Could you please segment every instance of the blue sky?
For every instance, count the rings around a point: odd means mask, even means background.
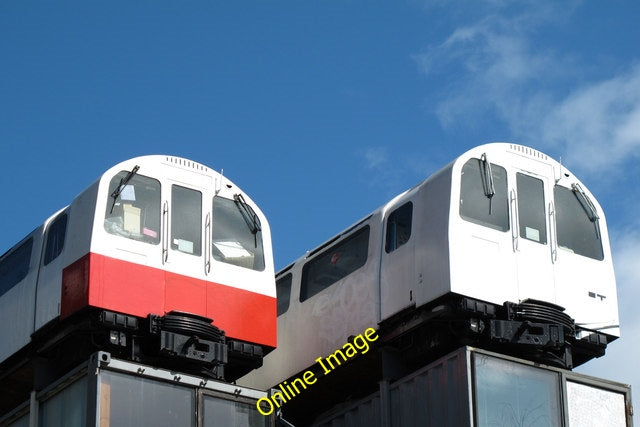
[[[640,170],[640,2],[564,1],[345,1],[57,1],[6,0],[0,3],[0,140],[2,197],[0,251],[6,250],[115,163],[141,154],[171,154],[186,157],[220,170],[253,197],[270,219],[277,269],[284,266],[475,145],[493,141],[510,141],[531,146],[563,161],[596,194],[608,217],[619,285],[623,338],[610,346],[608,356],[587,365],[582,371],[640,386],[640,375],[635,368],[640,320],[635,304],[640,298],[640,222],[638,218]]]

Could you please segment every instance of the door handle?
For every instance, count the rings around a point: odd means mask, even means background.
[[[206,276],[210,273],[211,265],[211,218],[210,213],[207,213],[205,220],[204,233],[205,231],[204,246],[204,270]]]
[[[162,263],[165,264],[168,260],[168,244],[169,240],[168,229],[168,203],[166,200],[163,205],[162,214]]]
[[[557,237],[556,220],[555,210],[553,202],[549,202],[549,226],[550,236],[549,240],[550,244],[551,256],[552,263],[555,263],[557,261],[558,249]]]
[[[519,250],[519,232],[518,228],[519,226],[519,222],[517,204],[517,199],[515,191],[513,188],[510,192],[510,206],[512,221],[511,233],[512,235],[512,243],[513,251],[516,252]]]

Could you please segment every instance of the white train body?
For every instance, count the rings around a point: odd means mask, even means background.
[[[129,327],[132,318],[143,319],[152,314],[161,316],[176,311],[207,317],[231,339],[261,347],[267,351],[276,346],[276,299],[270,229],[267,220],[253,201],[227,178],[196,162],[169,156],[144,156],[125,161],[108,170],[95,182],[75,198],[71,204],[54,215],[0,258],[0,338],[0,363],[31,343],[33,337],[52,325],[63,323],[78,313],[91,308],[117,313],[113,327]]]
[[[457,295],[472,310],[467,317],[486,322],[485,329],[498,328],[494,333],[503,342],[506,336],[498,329],[505,325],[498,321],[504,303],[534,301],[535,307],[550,307],[575,320],[575,328],[565,325],[564,332],[577,340],[597,332],[601,344],[603,336],[609,341],[619,336],[618,303],[606,221],[601,208],[591,193],[562,165],[536,150],[508,143],[491,143],[470,150],[423,182],[396,197],[355,225],[296,261],[277,275],[278,301],[278,348],[265,358],[263,367],[240,380],[257,387],[272,387],[311,366],[317,358],[333,353],[353,337],[372,327],[380,330],[383,344],[386,324],[389,341],[420,321],[419,311],[424,310],[425,323],[437,317],[448,297]],[[594,355],[574,355],[574,362],[581,363]],[[527,339],[538,340],[533,331]]]

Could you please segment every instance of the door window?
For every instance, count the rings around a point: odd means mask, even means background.
[[[47,233],[45,250],[44,265],[47,265],[55,259],[61,253],[64,246],[67,224],[67,215],[65,211],[57,217],[55,219],[50,225]]]
[[[520,237],[543,244],[547,243],[544,191],[544,184],[542,180],[533,177],[522,173],[517,173],[516,177],[518,197],[519,231]]]
[[[408,242],[411,235],[412,219],[412,214],[413,202],[407,202],[389,215],[387,222],[385,251],[389,253]]]
[[[176,185],[172,185],[172,192],[171,236],[171,248],[178,251],[193,255],[200,256],[201,252],[201,239],[202,233],[201,229],[202,219],[202,197],[200,192],[195,190]]]

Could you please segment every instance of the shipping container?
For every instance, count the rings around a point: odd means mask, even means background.
[[[469,347],[463,347],[432,363],[394,382],[381,380],[378,391],[360,400],[344,403],[329,410],[315,420],[309,420],[309,425],[332,427],[381,426],[548,426],[613,427],[633,425],[630,386],[561,369],[542,365]]]
[[[224,427],[233,426],[269,427],[275,426],[275,417],[260,415],[256,405],[259,399],[268,397],[268,393],[218,381],[113,358],[106,352],[96,352],[88,360],[42,390],[31,392],[30,400],[23,403],[0,419],[0,426],[23,427],[54,427],[115,426],[119,427],[164,426]]]

